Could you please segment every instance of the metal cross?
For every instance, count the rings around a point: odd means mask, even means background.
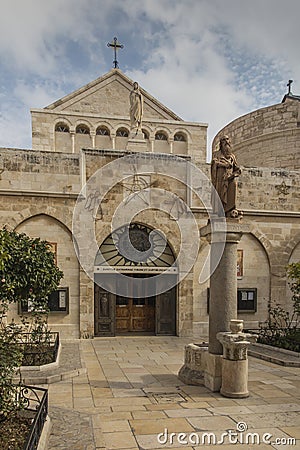
[[[291,94],[291,86],[293,82],[293,80],[289,80],[287,85],[288,87],[288,95]]]
[[[114,49],[114,58],[113,65],[114,63],[114,68],[119,68],[119,67],[117,59],[117,50],[122,49],[123,49],[124,46],[118,42],[117,37],[114,37],[113,40],[113,42],[107,44],[108,47],[113,47]]]

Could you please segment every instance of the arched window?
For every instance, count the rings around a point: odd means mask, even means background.
[[[129,135],[129,133],[127,129],[125,128],[119,128],[116,133],[116,136],[121,137],[128,137]]]
[[[64,123],[58,123],[57,125],[56,123],[55,130],[57,132],[63,132],[68,133],[69,131],[69,126]]]
[[[145,139],[149,139],[149,132],[147,130],[143,129],[142,130],[142,131],[144,135]]]
[[[99,126],[96,131],[96,135],[105,136],[109,136],[110,134],[110,132],[108,128],[104,126]]]
[[[155,140],[167,141],[167,136],[164,132],[160,131],[156,133],[155,136]]]
[[[151,228],[145,225],[134,223],[129,225],[125,225],[113,231],[103,242],[96,257],[95,265],[126,266],[166,267],[169,267],[175,264],[175,257],[173,252],[164,235],[157,230]]]
[[[89,134],[90,132],[88,126],[84,124],[81,124],[76,127],[76,133],[81,134]]]
[[[175,134],[174,137],[174,141],[179,142],[186,142],[186,135],[184,133],[180,132],[179,132]]]

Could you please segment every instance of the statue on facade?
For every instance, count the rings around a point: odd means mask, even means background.
[[[134,82],[132,91],[130,93],[130,112],[131,130],[136,129],[137,132],[141,131],[142,122],[143,110],[143,96],[141,92],[140,91],[139,86],[137,82]]]
[[[219,146],[219,150],[215,152],[212,157],[211,168],[211,180],[215,190],[212,194],[212,202],[213,214],[222,215],[222,211],[220,211],[220,203],[217,198],[216,194],[218,194],[224,209],[226,217],[238,218],[241,214],[236,208],[237,188],[237,178],[241,173],[241,169],[238,167],[235,155],[231,152],[231,142],[228,136],[226,134],[220,138]]]

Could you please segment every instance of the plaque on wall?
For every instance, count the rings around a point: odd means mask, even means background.
[[[237,291],[237,312],[240,313],[255,313],[257,310],[257,288],[238,288]],[[210,288],[207,288],[207,314],[209,314],[210,292]]]
[[[48,298],[49,313],[56,313],[69,314],[69,287],[59,287],[58,289],[50,294]],[[22,303],[19,307],[19,314],[27,313],[31,313],[33,310],[31,302],[27,301]]]

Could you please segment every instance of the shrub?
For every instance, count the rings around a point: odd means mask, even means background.
[[[287,265],[287,275],[289,280],[289,284],[292,294],[292,308],[290,312],[285,310],[279,303],[269,305],[268,310],[269,314],[269,318],[262,326],[259,333],[259,342],[300,352],[300,332],[299,328],[300,314],[300,262]]]
[[[19,343],[21,339],[21,334],[24,330],[25,326],[29,328],[32,341],[40,344],[42,340],[47,339],[48,295],[57,289],[63,274],[56,265],[53,254],[48,243],[38,238],[31,238],[24,234],[2,228],[0,232],[0,421],[6,419],[13,412],[23,407],[22,403],[18,394],[19,386],[13,383],[17,368],[21,365],[23,355]],[[31,324],[24,317],[21,325],[11,324],[5,325],[4,320],[10,304],[29,302],[32,314]]]

